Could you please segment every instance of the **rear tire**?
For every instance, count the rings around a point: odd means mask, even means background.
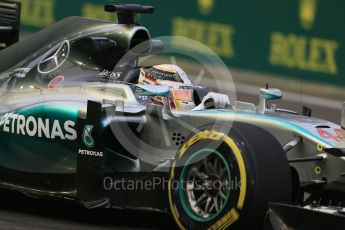
[[[169,199],[171,211],[178,226],[182,229],[225,229],[231,226],[231,229],[259,229],[263,227],[264,218],[267,211],[269,202],[289,202],[291,198],[291,179],[289,165],[282,147],[272,135],[263,129],[243,123],[234,123],[229,134],[225,134],[212,128],[207,127],[186,141],[179,151],[171,167],[169,185]]]

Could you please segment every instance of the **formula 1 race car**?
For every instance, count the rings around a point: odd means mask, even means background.
[[[148,30],[139,24],[136,15],[140,13],[153,13],[153,7],[129,4],[112,4],[104,6],[107,12],[117,12],[118,23],[75,17],[65,19],[19,42],[18,35],[20,3],[6,0],[0,2],[0,76],[0,188],[20,191],[28,196],[41,197],[48,196],[74,200],[88,208],[113,208],[155,211],[171,214],[180,229],[323,229],[327,227],[334,229],[345,229],[345,113],[342,118],[342,126],[323,120],[311,117],[311,111],[306,107],[302,115],[267,104],[268,100],[280,99],[283,95],[278,89],[264,88],[259,92],[260,105],[238,101],[232,106],[217,108],[212,98],[205,101],[205,96],[211,92],[207,87],[195,86],[172,88],[165,85],[141,85],[137,82],[143,68],[138,65],[138,58],[161,53],[164,47],[161,41],[152,39]],[[179,89],[182,96],[192,97],[195,106],[205,102],[204,109],[178,109],[174,107],[171,99]],[[176,79],[180,75],[164,73],[163,77]],[[122,60],[128,54],[131,58]],[[158,71],[149,67],[151,72]]]

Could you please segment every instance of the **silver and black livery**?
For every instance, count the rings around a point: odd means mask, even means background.
[[[38,196],[51,196],[63,199],[72,199],[88,208],[109,208],[138,209],[170,213],[180,229],[280,229],[291,228],[322,229],[331,225],[333,229],[345,229],[345,143],[343,126],[312,117],[309,109],[302,115],[266,104],[268,100],[279,99],[283,96],[279,90],[270,88],[259,90],[260,102],[258,106],[251,103],[237,101],[231,109],[217,109],[210,108],[200,111],[174,111],[166,102],[163,107],[146,100],[158,95],[168,101],[169,89],[162,87],[141,87],[136,84],[140,69],[137,63],[139,57],[158,54],[164,47],[160,41],[152,40],[148,29],[138,24],[137,13],[153,13],[153,7],[127,4],[107,5],[104,10],[118,13],[118,23],[74,17],[65,19],[16,44],[20,8],[17,2],[0,1],[0,42],[4,49],[0,53],[0,187]],[[157,187],[127,189],[132,182],[158,181]],[[201,86],[194,86],[194,100],[200,102],[209,89]],[[121,62],[124,56],[130,53],[134,61]],[[146,43],[141,52],[133,52],[133,48]],[[345,126],[345,113],[342,120]]]

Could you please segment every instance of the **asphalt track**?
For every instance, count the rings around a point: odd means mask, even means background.
[[[174,229],[174,223],[170,216],[162,214],[135,211],[105,210],[87,210],[71,202],[47,199],[41,200],[40,199],[28,198],[20,194],[0,191],[0,230],[46,230],[50,229],[57,230],[77,230],[81,229],[86,230],[131,229],[135,230],[144,229]],[[340,101],[326,99],[305,95],[301,98],[300,95],[284,91],[285,101],[276,102],[279,106],[300,112],[302,107],[301,100],[303,99],[304,104],[308,104],[313,110],[313,116],[324,118],[338,123],[340,119]],[[248,101],[257,104],[258,100],[258,90],[255,86],[236,84],[237,96],[237,100]],[[204,81],[203,84],[211,86],[215,83]]]
[[[42,199],[28,198],[21,194],[5,191],[0,191],[0,229],[3,230],[75,230],[104,230],[129,229],[133,230],[152,229],[173,229],[174,225],[173,221],[168,215],[153,213],[135,211],[109,210],[86,210],[82,207],[72,202],[48,199]]]

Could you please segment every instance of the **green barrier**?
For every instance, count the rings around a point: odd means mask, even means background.
[[[247,0],[236,1],[232,0],[189,0],[159,1],[149,0],[135,1],[131,0],[126,2],[152,5],[156,7],[155,15],[142,15],[141,22],[151,30],[153,36],[161,36],[172,35],[189,37],[204,44],[212,49],[230,66],[304,79],[345,85],[345,68],[343,64],[344,56],[345,30],[342,29],[342,18],[345,2],[336,0],[323,1],[319,0],[267,0],[263,1]],[[86,0],[23,0],[22,22],[24,31],[34,31],[47,26],[56,21],[68,16],[75,15],[106,20],[114,20],[116,16],[103,12],[103,4],[112,1]],[[189,49],[181,44],[180,49]]]

